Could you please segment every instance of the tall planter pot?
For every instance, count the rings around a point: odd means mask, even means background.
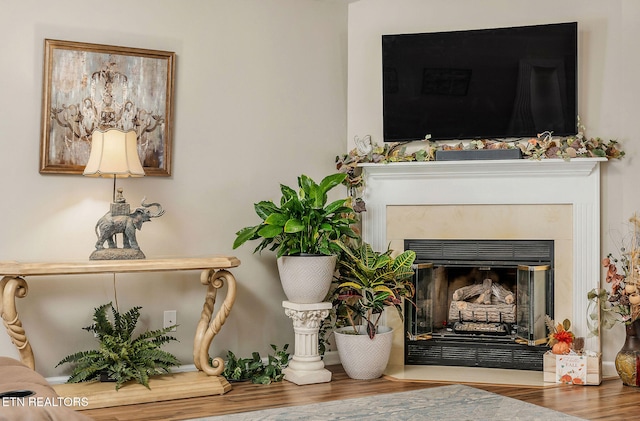
[[[339,357],[342,365],[347,375],[353,379],[365,380],[379,378],[383,373],[389,360],[392,346],[393,332],[392,328],[385,326],[379,326],[377,334],[371,340],[366,332],[366,325],[357,326],[359,334],[354,334],[353,327],[347,327],[336,329],[334,333]]]
[[[626,326],[626,339],[623,346],[616,356],[615,361],[615,367],[624,385],[637,387],[640,386],[640,320],[637,320]]]
[[[299,304],[307,304],[323,302],[327,295],[331,286],[336,266],[337,256],[315,255],[297,255],[295,256],[283,256],[277,259],[277,264],[279,272],[281,283],[288,301]]]

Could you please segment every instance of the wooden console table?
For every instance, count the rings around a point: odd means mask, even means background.
[[[35,370],[35,361],[32,349],[19,317],[16,306],[16,298],[24,298],[28,292],[28,286],[25,278],[35,276],[116,273],[128,273],[201,270],[200,282],[207,287],[205,301],[195,335],[193,353],[195,366],[209,378],[209,382],[214,381],[214,394],[223,394],[232,388],[221,375],[224,368],[223,358],[215,357],[210,365],[208,351],[212,341],[225,322],[235,301],[236,289],[236,279],[227,269],[239,266],[240,262],[237,258],[230,256],[216,256],[202,258],[179,258],[135,260],[91,261],[67,263],[40,263],[0,262],[0,291],[1,295],[0,314],[8,334],[19,352],[22,362]],[[227,282],[227,292],[223,303],[214,317],[213,312],[217,291]]]

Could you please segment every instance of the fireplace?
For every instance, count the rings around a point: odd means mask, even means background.
[[[405,239],[403,249],[416,251],[415,277],[416,294],[413,302],[405,302],[405,365],[435,365],[537,370],[543,370],[543,355],[548,349],[546,343],[545,315],[554,316],[553,284],[554,242],[549,240],[457,240]]]
[[[556,320],[571,319],[573,331],[579,336],[586,336],[587,292],[599,285],[600,271],[600,163],[606,159],[586,158],[567,161],[552,159],[537,161],[530,160],[421,162],[362,165],[365,185],[364,196],[368,210],[362,214],[362,237],[376,249],[383,250],[389,245],[396,251],[404,250],[404,239],[489,240],[519,240],[536,239],[553,241],[553,315]],[[394,313],[388,313],[386,322],[396,328],[389,367],[403,367],[405,358],[405,330],[402,322]],[[600,350],[599,337],[585,339],[585,348],[596,351]]]

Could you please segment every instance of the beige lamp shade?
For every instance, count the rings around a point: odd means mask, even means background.
[[[145,175],[144,171],[137,152],[137,140],[135,132],[133,130],[126,132],[116,129],[109,129],[105,131],[97,130],[93,132],[92,137],[91,153],[83,174],[83,175],[97,177],[115,177],[119,178],[130,177],[141,177]]]

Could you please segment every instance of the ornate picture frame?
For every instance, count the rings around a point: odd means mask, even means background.
[[[44,56],[40,161],[40,174],[82,174],[90,153],[92,132],[97,129],[117,128],[136,131],[140,158],[147,176],[171,176],[171,163],[175,53],[173,52],[45,39]]]

